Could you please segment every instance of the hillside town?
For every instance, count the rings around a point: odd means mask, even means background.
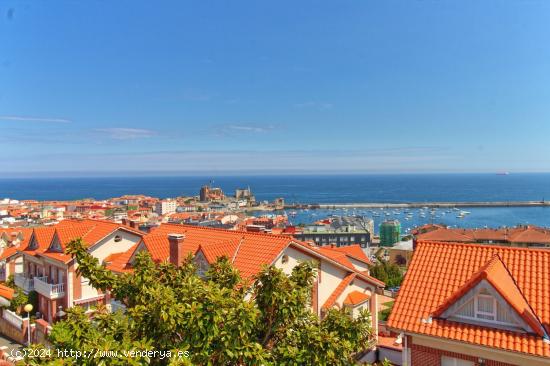
[[[440,365],[440,360],[454,359],[479,365],[547,365],[550,354],[550,229],[528,225],[496,229],[483,228],[475,229],[455,228],[437,224],[424,225],[402,235],[398,220],[383,220],[376,234],[372,218],[357,216],[330,216],[305,225],[293,226],[285,211],[254,216],[254,207],[284,210],[283,199],[273,203],[257,203],[250,189],[236,190],[235,196],[227,197],[221,189],[203,186],[198,196],[161,199],[138,195],[129,195],[106,200],[51,201],[45,202],[5,199],[1,202],[0,259],[0,299],[4,305],[0,319],[0,333],[21,344],[45,342],[54,324],[63,319],[68,309],[77,306],[92,314],[98,306],[105,306],[111,311],[124,310],[126,306],[107,291],[95,288],[77,270],[79,262],[65,251],[72,241],[83,240],[87,252],[107,269],[117,274],[132,273],[137,253],[147,252],[155,262],[180,266],[188,255],[192,255],[199,274],[203,275],[222,256],[228,257],[244,279],[253,279],[264,265],[272,265],[289,274],[298,263],[311,260],[317,263],[317,273],[311,295],[311,311],[322,319],[330,308],[345,309],[355,318],[364,309],[370,313],[375,343],[367,349],[357,351],[358,362],[365,363],[388,361],[395,365]],[[21,293],[34,299],[31,322],[20,309],[8,306]],[[398,278],[391,277],[389,268],[397,268]],[[4,358],[16,361],[5,348]]]

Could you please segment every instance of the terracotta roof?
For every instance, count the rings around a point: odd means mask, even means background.
[[[12,300],[14,296],[15,291],[11,288],[4,285],[0,284],[0,296],[5,298],[9,300]]]
[[[402,351],[403,347],[402,343],[396,343],[397,339],[395,336],[388,336],[378,335],[377,344],[377,346],[381,347],[394,349],[397,350]]]
[[[545,228],[528,225],[523,225],[512,228],[490,229],[491,228],[473,229],[466,229],[448,228],[438,225],[425,225],[414,230],[412,234],[416,235],[417,240],[428,241],[476,242],[493,241],[497,241],[513,243],[534,243],[550,244],[550,230]]]
[[[477,325],[461,323],[435,317],[430,322],[426,321],[449,302],[452,297],[459,297],[470,285],[481,277],[493,282],[497,290],[511,306],[525,314],[524,319],[534,316],[544,327],[546,333],[550,333],[550,251],[542,250],[471,244],[425,242],[419,241],[414,256],[388,322],[389,327],[411,333],[416,333],[510,351],[546,357],[550,357],[550,345],[538,334],[529,334]]]
[[[359,291],[353,291],[348,294],[344,300],[343,303],[347,305],[352,305],[354,306],[365,302],[369,300],[370,299],[369,295]]]
[[[328,247],[319,247],[318,249],[317,247],[317,252],[339,263],[344,266],[353,271],[355,270],[355,268],[351,262],[349,260],[346,254],[338,251],[336,251],[332,248]]]
[[[345,253],[348,256],[355,259],[365,263],[366,264],[372,264],[371,260],[369,259],[362,249],[360,245],[351,245],[347,246],[344,246],[331,248],[334,250]]]
[[[505,265],[496,253],[490,260],[461,287],[452,295],[432,314],[437,317],[464,295],[482,280],[485,280],[493,286],[499,293],[516,311],[533,330],[542,337],[545,333],[542,325],[527,302]]]
[[[120,224],[111,221],[87,219],[83,220],[74,220],[70,219],[61,221],[59,224],[51,226],[34,228],[33,233],[39,247],[31,249],[27,246],[22,252],[32,255],[39,255],[44,256],[64,262],[70,261],[72,257],[64,252],[66,244],[75,239],[81,238],[88,247],[93,245],[116,230],[121,229],[141,236],[143,233]],[[62,252],[48,249],[56,236],[59,240],[61,245]]]
[[[290,244],[306,250],[314,257],[322,258],[329,260],[346,269],[350,272],[354,272],[363,279],[382,287],[383,283],[371,277],[367,274],[359,273],[344,253],[324,248],[320,248],[298,241],[287,235],[276,235],[202,227],[198,226],[175,224],[162,224],[143,237],[143,242],[154,260],[159,261],[169,260],[169,246],[168,235],[174,233],[184,234],[184,252],[194,254],[200,249],[210,263],[220,256],[226,256],[233,261],[233,265],[237,268],[244,279],[248,279],[257,274],[263,265],[269,265],[273,263],[281,252]],[[119,262],[124,258],[128,260],[132,258],[132,254],[138,247],[130,248],[131,253],[125,256],[117,258],[108,268],[114,271],[121,269],[127,270],[131,268],[131,264]]]
[[[129,264],[130,259],[140,243],[136,243],[128,250],[122,254],[113,259],[112,262],[106,264],[106,267],[110,270],[115,272],[122,273],[130,272],[133,270]]]
[[[345,289],[356,276],[356,274],[355,273],[351,273],[343,279],[333,292],[325,302],[322,307],[324,309],[328,309],[334,306],[339,296],[343,293]]]
[[[0,235],[5,234],[12,240],[14,239],[14,234],[17,235],[21,234],[23,238],[22,237],[22,241],[19,244],[20,247],[26,247],[28,244],[33,231],[33,228],[27,227],[12,227],[10,228],[0,228]]]
[[[0,254],[0,260],[3,260],[8,258],[15,254],[17,254],[19,248],[14,246],[10,247],[8,247],[3,249]]]

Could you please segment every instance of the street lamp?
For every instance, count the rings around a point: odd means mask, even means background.
[[[66,311],[65,313],[62,309],[62,306],[59,306],[58,309],[59,309],[57,313],[56,314],[57,319],[60,320],[66,316]]]
[[[28,344],[30,347],[31,341],[31,328],[30,317],[30,313],[33,309],[33,305],[31,304],[26,304],[23,309],[26,313],[27,311],[28,318],[27,316],[28,322],[28,327],[27,331],[28,333]]]

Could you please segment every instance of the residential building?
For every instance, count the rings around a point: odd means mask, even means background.
[[[299,232],[294,235],[298,240],[313,242],[317,245],[321,246],[330,245],[334,245],[338,247],[343,246],[358,244],[363,248],[367,248],[371,242],[371,235],[373,231],[373,223],[372,219],[360,216],[334,216],[316,223],[312,225],[308,225],[304,227],[302,232]]]
[[[422,366],[481,366],[537,366],[550,365],[550,251],[541,249],[530,249],[478,244],[433,242],[418,241],[416,250],[388,322],[388,327],[402,333],[403,353],[403,365]]]
[[[177,201],[168,199],[166,200],[162,200],[158,201],[155,205],[155,212],[159,215],[163,215],[176,212],[176,210],[178,206]]]
[[[136,230],[123,225],[108,221],[94,220],[65,220],[58,224],[46,227],[37,227],[33,229],[28,245],[18,250],[16,258],[22,258],[22,272],[15,274],[15,284],[26,292],[35,290],[38,294],[38,301],[39,305],[37,310],[46,321],[51,322],[55,320],[58,310],[78,305],[88,308],[97,304],[108,302],[104,293],[92,287],[87,279],[77,275],[76,271],[78,264],[71,256],[65,253],[66,245],[72,240],[81,238],[90,254],[102,261],[112,254],[126,251],[141,240],[142,233]]]
[[[143,237],[141,241],[133,246],[126,252],[106,263],[108,268],[117,273],[123,273],[132,271],[135,254],[146,250],[157,263],[169,261],[177,265],[189,254],[193,254],[200,273],[204,273],[219,256],[226,256],[239,271],[242,277],[249,280],[260,271],[263,265],[273,265],[289,275],[298,263],[305,261],[317,262],[318,272],[313,286],[311,308],[314,313],[323,316],[326,310],[333,307],[346,308],[355,315],[362,309],[368,309],[372,315],[372,323],[377,335],[377,291],[384,287],[383,283],[369,275],[368,266],[370,262],[358,245],[339,248],[314,246],[286,236],[226,230],[175,224],[162,224]]]
[[[472,229],[460,228],[450,228],[443,225],[433,224],[429,224],[416,228],[412,233],[416,241],[433,241],[450,242],[473,243],[520,247],[543,248],[550,248],[550,229],[531,225],[519,225],[515,227],[494,229],[488,228],[476,228]]]

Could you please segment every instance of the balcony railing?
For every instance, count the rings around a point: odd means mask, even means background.
[[[24,319],[13,312],[7,309],[3,309],[5,310],[2,310],[2,317],[8,322],[17,328],[21,330],[23,322]]]
[[[6,282],[6,273],[5,269],[0,269],[0,281],[4,282],[5,280]]]
[[[37,292],[50,299],[56,299],[65,296],[65,291],[63,283],[55,284],[51,284],[47,282],[47,277],[34,277],[34,287]]]
[[[25,293],[27,293],[33,290],[34,290],[34,280],[31,278],[26,277],[23,273],[17,273],[14,275],[14,279],[15,285],[22,289]]]

